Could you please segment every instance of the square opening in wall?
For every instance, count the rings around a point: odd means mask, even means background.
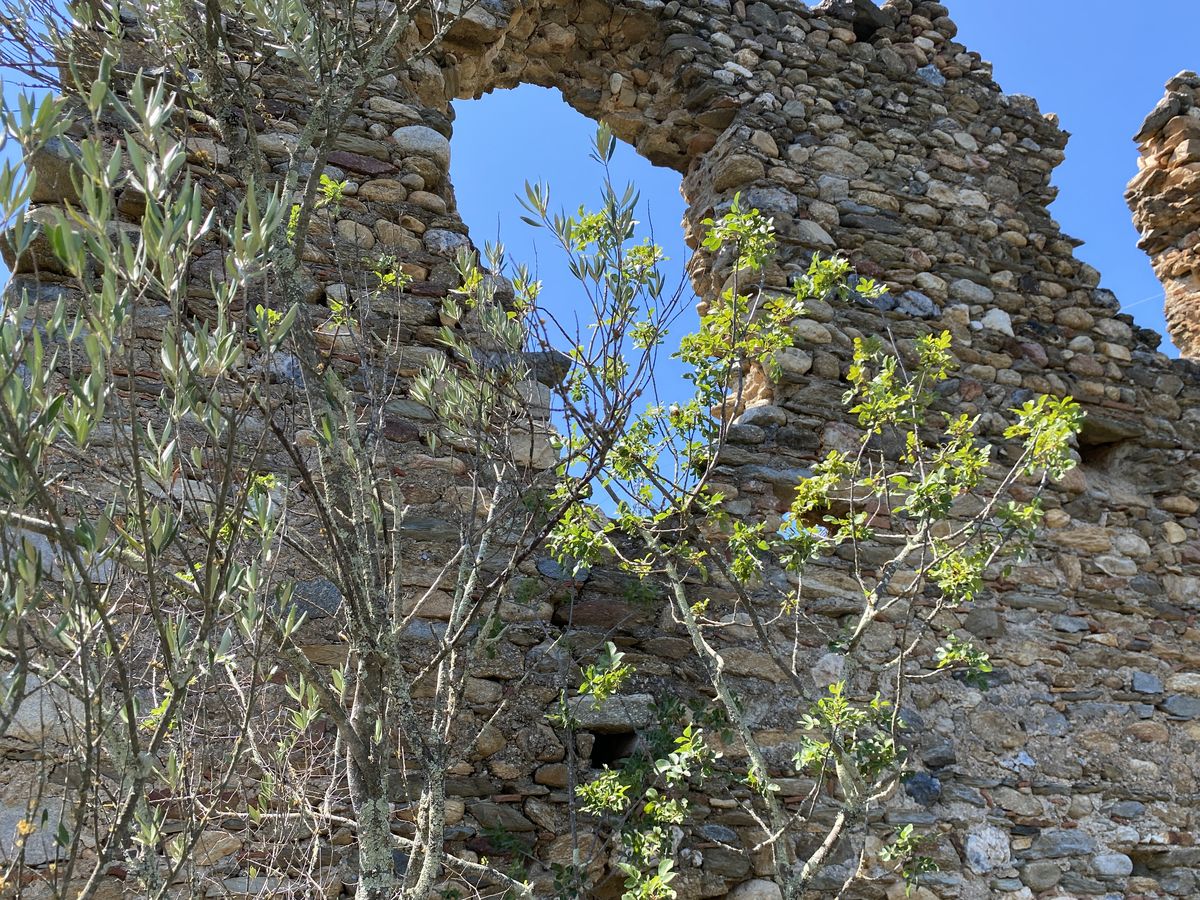
[[[592,769],[614,768],[632,755],[638,744],[639,737],[636,731],[628,731],[593,733],[594,741],[590,757],[590,765]]]

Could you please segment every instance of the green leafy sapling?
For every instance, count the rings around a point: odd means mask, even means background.
[[[678,356],[688,367],[694,394],[685,401],[650,405],[628,416],[593,481],[551,533],[550,549],[562,563],[610,561],[641,579],[660,579],[727,718],[729,735],[745,754],[741,780],[753,789],[743,808],[761,824],[785,898],[798,897],[841,840],[864,842],[868,812],[887,802],[905,769],[898,711],[913,680],[959,671],[976,680],[991,669],[986,652],[955,637],[945,614],[977,598],[999,563],[1028,551],[1041,515],[1040,490],[1073,465],[1069,445],[1083,414],[1071,398],[1039,398],[1020,407],[1000,449],[979,438],[980,418],[947,410],[943,391],[956,366],[949,332],[920,335],[904,344],[865,335],[854,339],[844,403],[858,434],[850,446],[831,450],[795,483],[791,505],[778,524],[729,515],[713,473],[750,376],[760,371],[770,383],[779,376],[778,353],[792,346],[791,324],[811,298],[848,303],[880,296],[883,286],[855,277],[845,259],[815,257],[787,290],[768,284],[765,273],[776,249],[773,223],[738,199],[723,214],[706,221],[702,245],[726,271],[723,289],[701,306],[700,328],[680,340]],[[825,843],[801,860],[789,838],[800,819],[783,805],[775,779],[715,639],[731,606],[749,619],[764,659],[811,709],[797,724],[806,732],[793,759],[798,770],[821,774],[816,792],[838,810]],[[629,212],[618,193],[609,191],[599,212],[551,218],[544,189],[530,187],[527,199],[534,222],[553,228],[572,260],[574,273],[589,287],[632,282],[653,285],[639,266],[619,267],[621,248],[635,246]],[[804,643],[806,573],[819,564],[845,569],[861,590],[861,606],[825,635],[845,666],[845,675],[814,703],[804,696],[802,659],[774,644],[769,626],[792,628],[794,644]],[[589,427],[587,412],[603,405],[603,394],[630,377],[578,342],[561,396],[572,448],[580,453],[606,435]],[[596,316],[601,323],[635,322],[649,293],[590,292],[593,297],[610,298]],[[604,774],[588,796],[593,804],[604,794],[628,812],[633,803],[623,774]],[[900,642],[883,661],[862,653],[864,637],[877,626],[898,632]],[[926,865],[912,850],[918,838],[908,832],[892,852],[910,878]],[[566,468],[557,496],[567,497],[572,481]],[[734,601],[715,601],[709,582]],[[612,145],[600,141],[599,159],[607,159]],[[789,574],[789,583],[773,577],[779,567]],[[939,650],[925,658],[928,637]],[[604,502],[603,515],[587,499]]]
[[[392,289],[398,291],[404,291],[412,282],[412,277],[403,271],[396,256],[392,254],[382,254],[375,258],[372,270],[378,282],[377,287],[381,289]]]
[[[921,876],[940,870],[937,864],[931,857],[919,853],[920,849],[929,841],[929,837],[916,832],[912,824],[907,824],[897,830],[892,841],[884,846],[879,853],[880,860],[895,867],[905,882],[905,896],[910,896],[920,885]]]
[[[613,642],[608,642],[603,653],[594,662],[583,669],[582,678],[578,694],[591,698],[593,709],[598,709],[611,697],[620,691],[621,686],[633,671],[632,666],[621,662],[626,655],[617,649]]]
[[[962,671],[965,682],[985,690],[988,685],[988,675],[993,669],[989,654],[971,642],[960,638],[956,635],[949,634],[945,643],[937,648],[934,654],[937,670],[952,668]]]
[[[828,686],[828,696],[820,698],[800,720],[800,726],[808,732],[795,756],[797,769],[813,774],[835,772],[845,791],[847,803],[861,805],[868,801],[877,776],[903,760],[903,751],[898,748],[893,737],[894,728],[903,723],[895,723],[891,703],[877,694],[867,703],[856,703],[847,696],[845,682],[837,682]]]
[[[689,810],[687,792],[693,783],[698,784],[711,775],[718,756],[706,743],[702,729],[690,722],[678,729],[681,706],[668,701],[659,705],[660,721],[635,747],[631,756],[616,769],[607,766],[574,788],[580,811],[612,825],[617,867],[625,876],[622,900],[668,900],[677,896],[671,884],[676,875],[672,849],[672,828],[685,823]],[[612,698],[625,680],[634,674],[633,667],[622,661],[624,656],[610,641],[596,662],[584,667],[578,690],[580,697],[590,697],[595,709]],[[559,713],[549,718],[572,733],[576,726],[565,697],[560,700]]]

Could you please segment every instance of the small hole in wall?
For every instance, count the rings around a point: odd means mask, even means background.
[[[1099,469],[1107,469],[1118,454],[1123,444],[1121,441],[1093,444],[1084,444],[1081,439],[1079,446],[1080,465],[1085,467]]]
[[[853,29],[854,33],[858,42],[863,42],[867,43],[871,42],[879,29],[877,26],[862,20],[854,22]]]
[[[590,764],[593,769],[601,769],[605,767],[613,768],[632,755],[637,746],[639,738],[636,731],[593,733],[594,741],[590,758]]]
[[[1128,434],[1115,429],[1101,419],[1091,417],[1085,418],[1078,438],[1078,449],[1081,466],[1097,469],[1108,469],[1121,459],[1128,448]]]

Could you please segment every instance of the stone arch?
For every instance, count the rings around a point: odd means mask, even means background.
[[[566,104],[559,90],[525,83],[513,88],[500,88],[475,99],[454,101],[451,173],[456,208],[478,246],[488,240],[501,240],[510,259],[534,266],[539,278],[555,294],[576,289],[563,256],[556,251],[545,253],[544,232],[529,229],[517,221],[524,211],[518,202],[525,181],[546,181],[554,210],[595,206],[603,172],[588,153],[596,134],[596,122]],[[684,267],[692,253],[686,248],[680,223],[685,213],[679,173],[672,168],[654,165],[625,141],[614,139],[617,146],[607,173],[619,189],[630,183],[638,189],[638,234],[659,243],[666,257],[662,271],[669,285],[687,295],[684,299],[690,302],[691,290]],[[495,136],[506,134],[510,128],[522,137],[516,142],[497,141]]]
[[[570,106],[589,118],[608,122],[615,134],[656,165],[668,166],[685,175],[694,159],[709,148],[737,111],[730,96],[723,113],[711,113],[718,96],[703,84],[711,79],[711,68],[696,64],[697,54],[715,50],[689,32],[673,33],[670,22],[653,13],[651,3],[574,0],[568,3],[512,3],[506,19],[486,5],[453,30],[443,49],[447,70],[447,99],[472,99],[490,91],[526,83],[558,89]],[[496,30],[488,30],[478,20],[484,17]]]
[[[845,251],[863,273],[889,281],[902,317],[937,317],[947,305],[998,306],[1004,315],[1048,323],[1062,307],[1083,307],[1106,319],[1115,312],[1094,271],[1074,258],[1047,209],[1054,195],[1048,176],[1062,157],[1065,136],[1029,99],[1005,97],[991,79],[988,65],[953,41],[956,29],[944,5],[930,0],[890,0],[881,9],[869,0],[828,0],[816,8],[781,0],[662,2],[655,0],[489,0],[471,7],[416,81],[424,102],[445,117],[451,100],[527,83],[556,88],[573,108],[592,119],[602,119],[651,162],[680,171],[688,210],[684,225],[693,248],[699,220],[720,210],[737,191],[775,219],[780,238],[779,270],[768,276],[781,284],[815,252]],[[701,297],[721,285],[699,257],[690,268]],[[1067,252],[1048,269],[1041,251],[1054,244]]]
[[[476,6],[452,30],[439,55],[445,86],[444,111],[453,99],[475,99],[490,91],[530,84],[556,89],[568,105],[586,117],[609,124],[616,136],[654,165],[669,168],[683,176],[681,191],[685,199],[684,239],[693,250],[698,246],[700,222],[714,212],[713,188],[729,188],[739,177],[765,172],[737,152],[737,145],[748,142],[753,131],[733,127],[745,113],[733,50],[736,45],[720,12],[707,15],[688,8],[672,16],[663,14],[663,4],[634,0],[573,0],[567,3],[507,1]],[[702,296],[714,287],[708,264],[698,253],[689,267],[696,291]],[[723,180],[715,160],[730,157]],[[696,27],[703,22],[710,38],[698,36]]]

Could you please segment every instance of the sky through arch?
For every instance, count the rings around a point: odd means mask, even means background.
[[[486,242],[503,244],[512,264],[524,263],[543,284],[542,300],[553,315],[569,319],[578,311],[580,324],[586,327],[589,313],[579,307],[579,288],[566,265],[566,257],[547,230],[534,228],[521,221],[525,181],[549,185],[552,211],[576,212],[582,206],[593,212],[600,204],[604,170],[589,157],[597,123],[569,107],[557,90],[526,85],[510,90],[497,90],[479,99],[456,101],[450,172],[459,213],[470,228],[473,241],[482,250]],[[692,251],[684,243],[682,221],[686,206],[680,193],[681,175],[670,169],[654,166],[620,140],[611,165],[611,179],[619,193],[628,182],[640,189],[639,237],[650,237],[664,249],[667,260],[663,267],[668,293],[681,284],[685,299],[693,296],[684,269]],[[682,378],[684,367],[669,358],[683,333],[696,327],[696,315],[690,312],[681,317],[667,340],[656,376],[665,401],[691,396]]]

